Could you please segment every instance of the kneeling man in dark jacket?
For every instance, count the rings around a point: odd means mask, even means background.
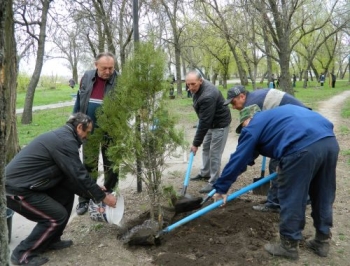
[[[107,194],[92,180],[79,157],[79,148],[92,129],[92,121],[90,117],[82,113],[76,113],[70,117],[65,126],[41,135],[36,138],[27,146],[20,151],[6,167],[5,172],[6,179],[5,183],[6,189],[7,206],[11,209],[30,220],[37,223],[30,235],[15,248],[11,256],[11,262],[15,265],[41,265],[46,263],[48,259],[37,255],[49,249],[62,249],[72,245],[72,240],[60,240],[71,213],[75,194],[92,199],[96,202],[103,201],[107,206],[116,207],[116,198],[111,194]]]

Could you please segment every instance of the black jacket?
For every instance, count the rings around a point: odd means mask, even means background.
[[[79,156],[79,149],[81,142],[72,126],[68,124],[51,132],[43,134],[36,138],[27,146],[21,150],[5,168],[5,174],[6,178],[5,183],[7,192],[19,189],[29,189],[35,191],[43,191],[56,186],[59,182],[64,181],[74,193],[87,198],[90,198],[97,202],[101,201],[105,198],[105,194],[101,189],[90,177],[82,163]]]
[[[225,128],[230,124],[231,120],[231,114],[228,106],[224,106],[224,99],[221,93],[213,84],[206,80],[204,80],[200,87],[198,91],[193,95],[193,106],[197,114],[199,121],[197,128],[196,134],[193,141],[193,146],[199,147],[201,145],[206,134],[209,129],[220,128]]]

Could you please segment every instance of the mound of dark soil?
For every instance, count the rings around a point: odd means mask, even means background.
[[[189,265],[265,265],[272,257],[264,250],[263,246],[269,241],[274,239],[278,233],[278,214],[272,213],[263,213],[252,210],[253,203],[247,200],[236,199],[225,206],[216,209],[171,231],[167,234],[162,235],[160,245],[149,247],[146,252],[153,257],[153,264],[170,266]],[[179,216],[178,219],[183,218],[184,214]]]

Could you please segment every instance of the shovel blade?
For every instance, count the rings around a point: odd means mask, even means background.
[[[260,186],[255,188],[254,190],[253,188],[253,194],[256,195],[262,195],[266,196],[268,193],[270,186],[270,182],[268,182]],[[253,183],[258,181],[262,179],[263,178],[265,177],[258,177],[253,179]]]
[[[180,197],[176,202],[174,206],[175,210],[175,213],[178,214],[180,213],[192,211],[198,209],[202,206],[201,203],[203,199],[202,198],[202,197],[191,198],[187,197],[183,196],[185,197]]]

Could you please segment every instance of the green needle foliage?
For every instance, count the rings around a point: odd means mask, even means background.
[[[165,55],[159,50],[155,49],[151,43],[141,43],[137,48],[132,58],[126,63],[118,80],[116,89],[114,93],[105,98],[103,106],[98,115],[98,121],[99,127],[89,140],[98,135],[107,132],[109,136],[109,145],[108,154],[117,167],[120,165],[124,174],[130,172],[137,175],[136,160],[140,161],[142,166],[141,177],[143,182],[146,186],[150,201],[150,213],[153,220],[157,209],[158,221],[161,214],[161,206],[162,188],[161,181],[162,173],[165,169],[165,159],[174,152],[176,148],[185,144],[183,132],[176,128],[176,121],[167,108],[165,99],[169,97],[169,85],[165,77]]]

